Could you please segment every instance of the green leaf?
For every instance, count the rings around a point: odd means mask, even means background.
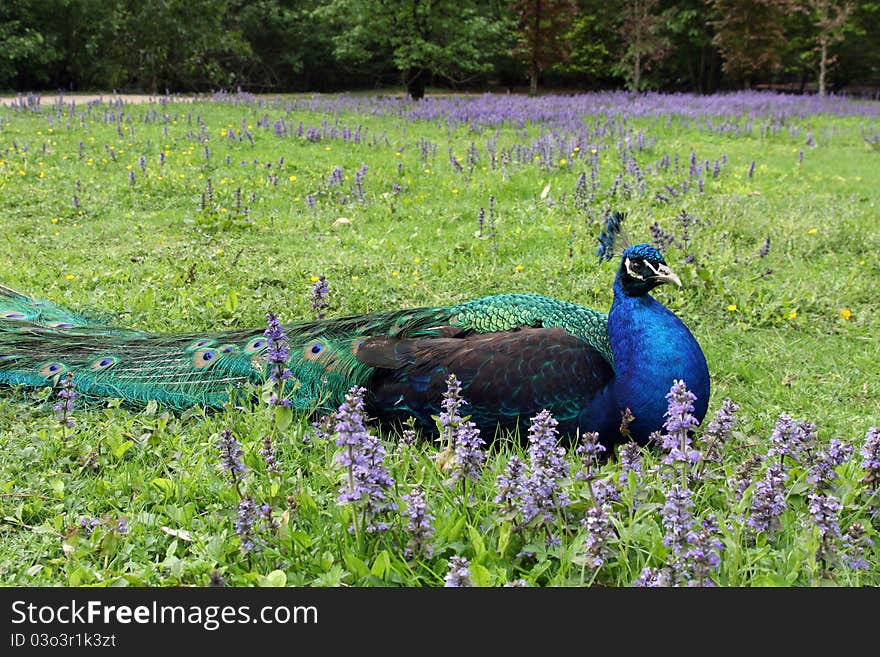
[[[224,304],[224,310],[229,314],[233,314],[238,307],[238,303],[239,295],[234,291],[230,291],[226,296]]]
[[[498,555],[504,556],[510,541],[511,531],[511,526],[509,523],[505,523],[500,526],[498,541]]]
[[[64,498],[64,492],[65,486],[63,480],[59,479],[53,479],[50,484],[50,488],[55,497],[60,498]]]
[[[481,561],[486,552],[486,548],[481,533],[474,527],[468,524],[468,532],[471,544],[474,551],[474,560]]]
[[[488,569],[480,563],[472,563],[470,569],[474,585],[478,587],[486,587],[491,586],[492,577]]]
[[[150,482],[163,493],[167,498],[173,495],[176,487],[173,481],[167,478],[155,478]]]
[[[121,459],[125,454],[135,443],[131,440],[126,440],[120,444],[113,447],[112,451],[114,455],[117,459]]]
[[[357,556],[351,553],[344,553],[343,559],[347,568],[358,577],[361,578],[365,577],[370,574],[370,570],[364,561]]]
[[[370,569],[370,573],[384,580],[386,578],[386,574],[390,571],[390,557],[387,550],[382,550],[375,558]]]
[[[279,431],[285,431],[291,424],[293,417],[293,412],[291,408],[287,406],[274,406],[274,417],[276,426]]]
[[[287,583],[287,575],[283,570],[272,570],[268,575],[262,576],[264,575],[259,576],[258,581],[258,585],[261,587],[284,587]]]

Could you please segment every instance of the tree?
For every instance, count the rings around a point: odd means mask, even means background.
[[[777,69],[782,65],[782,52],[786,46],[785,19],[798,8],[793,0],[705,0],[717,13],[717,18],[709,22],[716,31],[713,42],[719,49],[723,58],[723,71],[730,76],[744,80],[747,88],[757,74]]]
[[[528,75],[530,83],[529,91],[530,95],[536,95],[540,73],[549,66],[568,59],[570,51],[570,42],[565,38],[570,28],[577,9],[571,0],[518,0],[512,7],[518,15],[518,42],[514,50],[514,56],[526,62],[528,67]]]
[[[829,53],[830,48],[835,44],[844,40],[846,27],[853,10],[852,4],[846,0],[801,0],[800,7],[809,17],[814,28],[813,41],[815,48],[819,55],[818,70],[818,92],[820,96],[826,96],[826,81],[828,70],[836,61],[836,56]]]
[[[621,66],[625,67],[626,76],[633,91],[638,91],[641,87],[642,74],[654,63],[664,58],[669,52],[669,41],[662,31],[668,18],[655,13],[659,0],[621,0],[621,22],[618,29],[623,42]]]
[[[493,8],[493,3],[477,0],[335,0],[320,10],[331,17],[337,32],[333,38],[334,54],[344,63],[361,63],[370,61],[385,52],[390,52],[394,66],[401,74],[410,96],[415,99],[423,98],[430,76],[438,76],[454,84],[466,82],[476,74],[490,72],[492,58],[507,49],[504,15]]]
[[[665,30],[669,39],[670,48],[668,56],[658,65],[660,79],[665,87],[675,89],[687,89],[704,94],[717,92],[721,76],[721,57],[717,47],[712,42],[714,32],[710,25],[710,21],[716,19],[714,8],[705,4],[704,0],[662,0],[661,13],[668,17]]]

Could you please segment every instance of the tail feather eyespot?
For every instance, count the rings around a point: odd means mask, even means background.
[[[118,362],[118,358],[114,356],[104,356],[93,361],[89,366],[92,371],[100,371],[105,370],[113,366]]]
[[[323,357],[328,348],[326,344],[321,341],[316,340],[306,344],[303,349],[303,357],[309,361],[314,361]]]
[[[38,369],[39,374],[44,377],[47,378],[55,377],[66,373],[68,369],[67,366],[59,362],[47,362]]]
[[[206,368],[213,364],[217,360],[217,355],[215,351],[211,349],[201,349],[195,353],[193,357],[192,363],[195,368],[200,369]]]
[[[258,336],[253,338],[247,342],[244,349],[245,353],[250,354],[258,353],[267,347],[267,338]]]

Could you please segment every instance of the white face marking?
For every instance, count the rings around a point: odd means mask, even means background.
[[[645,277],[633,271],[631,267],[631,262],[629,258],[626,258],[625,263],[625,267],[628,274],[632,277],[641,280],[645,280]],[[650,262],[646,260],[642,260],[642,264],[648,268],[655,276],[659,274],[659,270],[654,267]]]
[[[643,276],[634,272],[631,267],[631,262],[629,258],[625,258],[625,267],[628,274],[632,277],[640,280],[644,280]]]
[[[653,273],[652,278],[660,275],[663,267],[661,264],[660,268],[655,268],[648,260],[641,260],[642,264]],[[631,267],[631,262],[629,258],[626,258],[625,265],[627,273],[632,277],[641,280],[645,280],[645,276],[635,273]]]
[[[646,260],[642,262],[653,272],[655,276],[660,274],[660,270],[659,268],[655,268],[649,261]]]

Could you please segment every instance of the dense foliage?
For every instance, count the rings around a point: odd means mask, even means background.
[[[841,0],[503,0],[331,0],[39,0],[0,3],[0,89],[129,90],[155,93],[243,88],[248,91],[347,90],[401,84],[417,99],[428,85],[474,90],[546,86],[581,90],[625,86],[635,89],[689,90],[701,93],[774,83],[796,91],[826,89],[876,93],[880,81],[880,2]]]

